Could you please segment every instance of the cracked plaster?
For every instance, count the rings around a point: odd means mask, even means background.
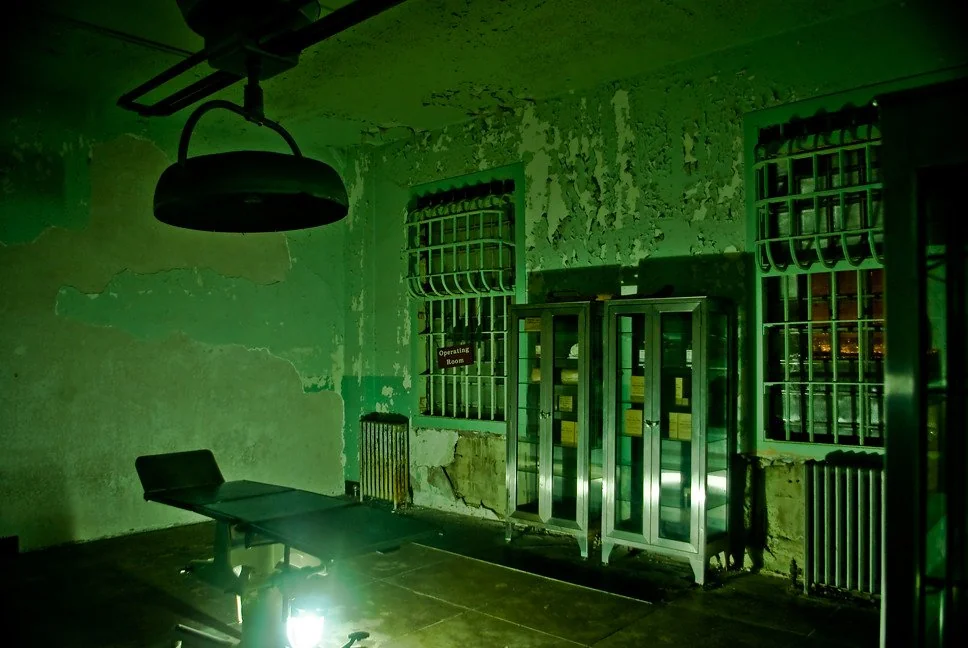
[[[275,235],[248,237],[211,235],[167,228],[150,217],[151,191],[167,160],[158,147],[136,136],[94,144],[89,162],[72,181],[90,186],[90,210],[83,220],[47,227],[28,240],[0,247],[0,316],[5,334],[0,341],[0,415],[7,452],[0,454],[0,498],[9,504],[0,523],[0,535],[19,534],[26,549],[185,522],[187,517],[169,509],[144,506],[132,461],[139,455],[180,449],[213,448],[227,477],[278,481],[321,492],[342,492],[340,428],[344,409],[335,392],[305,393],[338,385],[329,370],[341,371],[341,321],[324,336],[333,353],[320,353],[315,337],[297,334],[289,338],[281,361],[279,344],[286,332],[310,323],[325,331],[319,311],[298,310],[324,274],[337,282],[340,276],[327,269],[312,241]],[[35,204],[20,199],[5,205],[4,222],[11,206],[31,214]],[[281,320],[279,309],[276,299],[291,304]],[[293,367],[298,363],[307,371],[302,377]]]

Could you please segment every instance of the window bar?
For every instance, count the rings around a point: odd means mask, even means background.
[[[804,234],[802,224],[802,218],[794,211],[794,201],[792,197],[788,197],[786,201],[790,223],[790,237],[788,240],[792,263],[802,270],[806,270],[810,267],[810,262],[802,262],[799,252],[799,246],[804,238]]]
[[[837,152],[838,167],[837,178],[837,187],[838,191],[834,216],[836,230],[841,232],[839,239],[844,257],[849,262],[853,263],[848,253],[847,230],[847,217],[845,199],[845,187],[847,181],[845,171],[847,161],[844,148],[840,148]]]
[[[448,279],[450,274],[453,270],[456,261],[453,243],[447,240],[447,231],[445,227],[445,223],[450,223],[452,218],[448,217],[439,219],[438,224],[440,235],[440,243],[441,273],[440,278],[442,289],[442,294],[449,295],[454,295],[448,284]]]
[[[867,231],[867,239],[872,258],[879,259],[876,251],[874,226],[873,219],[873,190],[869,188],[865,191],[866,219],[862,220],[862,225]],[[872,182],[871,148],[871,144],[869,141],[865,148],[865,162],[864,166],[865,178],[869,183]]]
[[[460,295],[459,287],[456,282],[459,271],[459,261],[458,248],[455,242],[457,221],[453,214],[448,214],[447,218],[441,220],[441,226],[443,229],[445,222],[449,227],[449,237],[446,236],[448,230],[444,228],[444,238],[442,242],[446,243],[442,250],[449,262],[448,266],[445,269],[445,273],[442,282],[448,295]]]
[[[452,394],[452,405],[451,410],[454,417],[456,418],[458,414],[458,382],[457,367],[451,368],[449,376],[451,384]],[[458,303],[456,300],[451,303],[451,331],[455,331],[458,323]]]
[[[867,271],[857,270],[858,327],[858,370],[857,374],[858,382],[858,390],[857,397],[859,401],[858,412],[859,418],[858,425],[859,445],[864,447],[866,440],[866,433],[868,418],[868,403],[869,391],[865,383],[866,346],[866,337],[869,326],[868,321],[868,315],[872,313],[873,301],[868,307],[865,288]]]
[[[489,310],[491,323],[488,336],[490,345],[490,356],[492,364],[492,368],[490,372],[490,380],[491,392],[490,390],[491,419],[494,420],[496,416],[495,406],[497,390],[496,371],[496,350],[495,339],[497,327],[495,321],[495,310],[494,305],[495,299],[493,295],[488,297],[489,303]],[[505,364],[510,360],[504,354]],[[517,363],[519,358],[515,358],[510,361]]]
[[[784,335],[784,370],[783,403],[784,411],[782,412],[784,423],[785,441],[791,441],[792,413],[792,400],[790,392],[792,385],[791,379],[790,324],[790,307],[789,286],[790,280],[796,281],[798,277],[791,275],[777,277],[781,284],[783,297],[784,319],[783,331]]]
[[[811,192],[812,198],[814,229],[813,243],[817,257],[822,263],[825,259],[823,252],[824,245],[822,245],[821,213],[818,192],[819,187],[818,182],[818,155],[815,153],[810,156],[811,166],[811,176],[813,184]],[[818,136],[814,135],[813,149],[817,148],[816,140]]]
[[[440,245],[442,237],[442,229],[439,220],[433,221],[429,224],[430,236],[430,248],[428,252],[430,259],[430,267],[428,281],[430,287],[435,296],[443,296],[443,291],[437,288],[435,280],[442,276],[444,264],[442,247],[434,247]],[[434,232],[434,225],[437,225],[438,234],[435,243]],[[434,264],[434,252],[436,248],[437,253],[438,263]]]
[[[831,335],[831,361],[832,375],[831,398],[830,423],[832,428],[834,445],[839,444],[838,378],[839,374],[840,353],[839,338],[839,305],[837,289],[837,280],[840,273],[829,273],[830,283],[830,305],[831,311],[830,315]]]
[[[507,215],[507,210],[501,210],[497,216],[497,237],[500,242],[497,247],[498,263],[501,264],[503,270],[504,260],[504,220]],[[504,284],[504,272],[498,270],[498,285],[503,292],[509,288]],[[513,260],[514,256],[512,253],[511,257]]]
[[[470,400],[469,396],[470,392],[469,386],[470,380],[470,370],[468,365],[463,365],[462,370],[463,378],[462,393],[464,404],[464,418],[470,418]],[[468,344],[471,343],[469,312],[470,308],[470,297],[463,297],[464,324],[465,338],[462,343]]]
[[[435,364],[435,370],[440,377],[440,408],[441,416],[446,416],[447,410],[447,392],[446,369],[440,368]],[[439,346],[445,346],[445,337],[447,310],[448,301],[445,300],[441,302],[441,331],[438,335],[440,341]]]
[[[483,371],[482,344],[482,340],[480,336],[483,332],[484,324],[482,298],[479,296],[474,297],[475,311],[477,314],[477,324],[473,342],[476,356],[477,374],[476,378],[477,392],[476,402],[477,408],[477,418],[480,419],[484,418],[484,405],[482,389],[483,375]]]
[[[485,221],[486,219],[483,213],[480,213],[478,217],[478,236],[480,245],[479,246],[479,263],[478,267],[481,271],[481,284],[480,289],[484,292],[489,292],[490,290],[483,269],[487,267],[487,262],[484,245],[485,233]]]
[[[813,391],[814,370],[813,343],[814,339],[812,314],[813,304],[812,275],[806,275],[808,319],[807,322],[807,334],[808,374],[807,379],[808,383],[807,388],[807,430],[809,442],[814,443],[814,424]]]
[[[426,315],[426,330],[424,354],[425,369],[422,378],[426,399],[426,406],[423,412],[425,414],[431,412],[433,405],[433,368],[434,356],[433,345],[435,340],[433,329],[433,312],[434,302],[429,300],[424,303],[424,307]]]
[[[474,284],[472,276],[471,253],[471,212],[464,212],[464,229],[462,233],[464,241],[464,262],[463,277],[466,279],[468,287],[461,290],[466,294],[470,294],[474,292]]]

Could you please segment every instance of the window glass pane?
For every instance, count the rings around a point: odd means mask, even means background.
[[[883,271],[850,269],[763,277],[763,296],[768,302],[763,304],[764,431],[767,438],[787,441],[844,445],[883,445],[880,396],[884,372]]]
[[[548,341],[551,348],[541,350],[547,355],[544,361],[552,363],[553,410],[552,447],[554,465],[552,484],[552,518],[576,520],[578,488],[578,430],[582,415],[579,388],[580,372],[579,315],[553,315],[552,320],[552,339]]]
[[[692,404],[693,364],[692,313],[665,312],[660,315],[661,357],[659,381],[660,404],[659,484],[659,537],[688,543],[691,539],[692,481],[692,448],[693,436]]]

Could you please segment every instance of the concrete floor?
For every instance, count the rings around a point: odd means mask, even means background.
[[[877,646],[877,607],[802,597],[785,580],[742,573],[727,576],[720,586],[703,591],[689,585],[689,568],[640,556],[618,557],[608,568],[576,558],[577,549],[571,540],[534,534],[517,537],[510,547],[503,543],[503,525],[431,514],[443,532],[424,545],[411,545],[387,554],[368,554],[334,566],[318,585],[332,606],[327,614],[327,646],[340,646],[350,632],[363,629],[372,635],[361,646],[425,647],[516,646],[526,647],[589,646],[614,648],[650,645],[720,647],[817,647]],[[168,648],[174,623],[210,628],[235,636],[233,599],[178,572],[188,561],[209,556],[212,526],[201,524],[19,555],[7,567],[9,591],[17,592],[12,617],[24,642],[3,645],[93,648],[121,647]],[[542,572],[556,571],[556,580],[522,570]],[[605,591],[574,584],[593,581]]]

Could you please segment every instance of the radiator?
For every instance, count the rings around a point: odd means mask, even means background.
[[[360,498],[383,500],[393,504],[394,508],[410,503],[409,448],[409,425],[407,417],[381,414],[365,415],[361,420],[360,447]]]
[[[805,463],[804,585],[805,594],[818,587],[874,595],[881,595],[884,524],[884,473],[882,459],[877,455],[851,464],[827,462],[809,462]]]

